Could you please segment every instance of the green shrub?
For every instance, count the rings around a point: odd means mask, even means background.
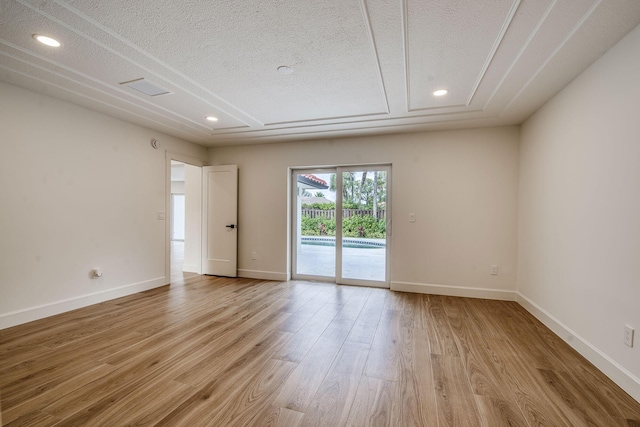
[[[383,219],[377,220],[371,215],[360,216],[354,215],[343,219],[343,237],[350,237],[377,238],[385,238],[386,234],[386,221]],[[336,223],[335,218],[329,219],[320,217],[312,218],[307,214],[302,216],[301,225],[301,231],[303,236],[317,236],[321,235],[336,236]]]
[[[372,215],[358,216],[353,216],[343,219],[343,236],[348,237],[383,238],[386,236],[386,223],[384,219],[376,220]]]
[[[331,236],[335,236],[336,230],[336,225],[335,218],[329,219],[320,217],[312,218],[308,214],[304,214],[302,218],[301,225],[302,230],[301,231],[303,236],[315,236],[322,235],[320,230],[324,229],[320,226],[322,224],[326,233],[325,235]]]

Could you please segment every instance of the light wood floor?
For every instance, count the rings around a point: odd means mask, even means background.
[[[184,248],[185,244],[184,241],[170,241],[170,254],[171,260],[170,267],[171,283],[179,284],[183,284],[185,280],[197,275],[197,273],[187,272],[183,272],[184,260]]]
[[[8,426],[28,425],[103,426],[146,425],[181,426],[503,426],[628,426],[640,424],[640,405],[515,303],[398,293],[384,290],[302,282],[269,282],[196,276],[185,280],[185,285],[165,287],[0,331],[0,385],[3,423]]]

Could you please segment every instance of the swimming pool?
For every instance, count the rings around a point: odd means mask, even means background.
[[[374,249],[382,249],[386,247],[385,239],[352,238],[348,237],[343,239],[343,247],[351,248]],[[334,236],[301,236],[301,244],[324,246],[335,246],[336,244]]]

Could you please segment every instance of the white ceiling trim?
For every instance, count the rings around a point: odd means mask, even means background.
[[[411,94],[410,79],[410,61],[408,47],[409,49],[408,21],[408,0],[402,0],[402,18],[403,46],[404,71],[405,89],[405,103],[406,101],[405,109],[407,112],[411,111],[410,92]]]
[[[361,0],[359,1],[365,24],[365,25],[371,46],[371,49],[374,56],[376,65],[376,69],[380,83],[381,88],[386,108],[385,114],[389,114],[390,112],[389,102],[383,76],[382,74],[380,61],[377,47],[373,33],[373,30],[369,13],[366,2],[365,0]]]
[[[467,101],[465,105],[469,106],[473,100],[477,91],[485,76],[489,67],[493,61],[497,51],[501,45],[506,34],[520,5],[521,0],[514,0],[511,7],[508,15],[503,24],[499,34],[485,62]],[[489,104],[486,101],[484,108]]]
[[[279,133],[283,131],[307,128],[314,128],[328,127],[340,125],[354,125],[366,123],[376,123],[388,121],[404,121],[404,123],[398,123],[391,125],[371,126],[364,126],[348,129],[375,129],[387,127],[396,127],[422,125],[425,126],[431,123],[422,119],[436,117],[455,116],[450,119],[456,121],[460,115],[470,115],[482,113],[482,109],[469,110],[454,112],[444,112],[432,114],[426,114],[414,116],[392,117],[380,119],[370,120],[350,121],[330,124],[318,124],[294,126],[265,130],[253,130],[238,132],[224,132],[216,134],[217,136],[224,135],[244,135],[257,133],[264,134],[264,138],[271,138]],[[315,130],[306,134],[311,133],[335,132],[337,129],[328,129],[324,130]],[[256,137],[250,136],[247,138],[260,138],[260,136]],[[481,118],[492,119],[486,116]],[[290,132],[286,135],[293,135]],[[420,119],[417,121],[412,119]],[[271,130],[271,134],[267,133]]]
[[[573,36],[582,26],[589,17],[595,12],[602,2],[602,0],[595,0],[591,7],[576,24],[563,40],[551,53],[526,82],[517,92],[501,111],[500,115],[504,114],[525,91],[540,74],[542,71],[548,64],[568,42]],[[554,1],[553,6],[556,6],[556,1]]]
[[[309,124],[293,126],[281,127],[274,129],[259,129],[236,132],[216,132],[216,136],[231,134],[243,134],[243,135],[260,132],[263,133],[266,131],[278,131],[301,128],[324,127],[372,122],[396,121],[416,119],[422,119],[430,117],[445,116],[455,116],[476,113],[480,113],[485,110],[478,108],[476,109],[466,109],[462,111],[443,111],[438,113],[422,114],[398,117],[391,117],[360,120],[347,120],[338,122],[317,124]],[[452,108],[457,106],[445,107],[448,108]],[[458,107],[465,107],[464,104]],[[413,124],[412,122],[407,125]],[[421,123],[425,123],[423,120]]]
[[[290,133],[286,132],[280,132],[270,135],[265,134],[263,130],[262,135],[252,136],[243,136],[240,141],[251,141],[266,140],[273,141],[284,136],[289,137],[305,137],[311,135],[327,135],[334,134],[339,130],[342,137],[354,134],[357,135],[362,132],[373,131],[370,133],[377,133],[374,131],[387,130],[392,130],[396,131],[400,129],[404,132],[421,131],[427,129],[434,123],[421,121],[417,123],[410,123],[392,124],[376,126],[365,126],[359,127],[324,130],[311,130],[308,132],[296,132]],[[454,122],[458,120],[457,118],[452,118],[444,114],[441,116],[447,118],[437,121],[438,124],[449,122]],[[237,138],[228,138],[220,140],[221,144],[237,142]],[[492,118],[479,116],[470,118],[482,121],[488,121]],[[463,113],[469,115],[479,112],[468,111]],[[301,126],[304,130],[308,126]],[[284,129],[276,129],[281,131]],[[289,128],[284,130],[293,129]]]
[[[552,0],[545,12],[538,21],[538,22],[521,48],[514,58],[496,87],[488,99],[486,105],[490,105],[492,100],[502,87],[505,81],[521,58],[524,53],[527,49],[547,18],[554,8],[558,0]],[[512,99],[513,100],[515,98],[515,94]]]

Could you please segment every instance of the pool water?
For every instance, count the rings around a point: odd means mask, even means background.
[[[348,248],[377,249],[384,249],[386,246],[384,239],[374,239],[343,238],[343,247]],[[303,236],[300,243],[308,245],[327,246],[335,247],[335,238],[318,236]]]

